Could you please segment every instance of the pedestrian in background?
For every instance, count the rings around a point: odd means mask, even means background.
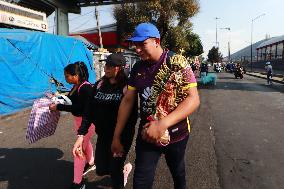
[[[265,67],[267,76],[267,85],[272,85],[272,81],[273,71],[272,66],[270,62],[267,62]]]
[[[132,38],[130,38],[136,48],[136,53],[140,56],[141,60],[135,64],[131,72],[128,84],[128,89],[123,99],[119,108],[118,117],[112,144],[112,151],[119,154],[125,148],[121,140],[121,133],[126,129],[125,124],[131,112],[132,107],[139,93],[140,103],[140,123],[136,143],[136,155],[134,175],[133,186],[134,189],[148,189],[152,188],[156,166],[161,155],[165,154],[166,161],[172,175],[175,189],[186,189],[185,167],[184,156],[189,135],[189,123],[188,116],[199,106],[199,99],[196,80],[190,66],[186,66],[185,70],[177,70],[182,71],[181,78],[187,85],[182,89],[187,93],[187,97],[170,113],[163,118],[158,120],[149,119],[152,115],[153,108],[157,108],[155,105],[155,99],[153,95],[155,90],[153,86],[159,72],[162,74],[166,65],[170,66],[167,62],[174,53],[162,49],[160,42],[160,35],[158,29],[153,24],[147,23],[141,23],[136,28]],[[162,138],[168,129],[170,140],[168,144],[161,145]],[[163,100],[167,101],[168,96],[163,96]],[[162,91],[167,93],[167,90]]]
[[[87,66],[82,62],[75,62],[74,64],[70,64],[65,67],[64,70],[65,79],[69,84],[73,84],[73,87],[70,92],[67,96],[72,101],[72,105],[54,104],[50,105],[50,110],[55,110],[71,112],[74,117],[75,131],[77,134],[78,138],[82,139],[82,149],[76,149],[76,153],[80,155],[74,155],[74,178],[72,183],[69,189],[82,189],[86,187],[82,179],[84,170],[88,172],[88,169],[94,169],[95,165],[93,152],[93,148],[92,144],[90,140],[95,132],[95,127],[93,124],[83,133],[79,132],[79,127],[87,120],[81,118],[87,116],[89,110],[88,105],[92,99],[93,91],[92,85],[88,81],[89,76]]]
[[[207,76],[208,72],[208,64],[206,63],[202,63],[200,67],[200,78],[203,77]]]

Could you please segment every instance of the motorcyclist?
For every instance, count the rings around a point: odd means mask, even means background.
[[[227,71],[225,72],[229,72],[232,73],[233,72],[233,68],[232,63],[228,63],[226,66],[225,70]]]
[[[241,80],[243,77],[244,72],[244,68],[239,64],[241,63],[237,63],[235,70],[235,73],[234,73],[236,80],[239,76]]]

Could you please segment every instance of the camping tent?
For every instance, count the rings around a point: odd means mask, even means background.
[[[34,100],[43,96],[47,92],[55,92],[56,88],[50,81],[53,78],[62,83],[68,88],[72,87],[65,82],[63,70],[66,65],[77,61],[81,61],[85,62],[89,70],[90,76],[89,81],[94,84],[95,80],[95,72],[93,66],[93,57],[91,53],[81,41],[73,38],[54,35],[40,32],[36,32],[18,29],[0,29],[0,71],[1,75],[0,80],[0,115],[10,114],[32,105]]]

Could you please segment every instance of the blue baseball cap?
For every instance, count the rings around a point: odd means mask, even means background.
[[[150,23],[141,23],[136,27],[132,37],[127,40],[129,41],[136,42],[140,42],[144,41],[149,38],[156,38],[160,39],[160,34],[156,26]]]

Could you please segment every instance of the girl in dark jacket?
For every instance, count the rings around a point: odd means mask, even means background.
[[[73,84],[73,87],[68,95],[68,96],[72,102],[72,105],[54,104],[50,105],[50,110],[55,110],[71,112],[73,114],[74,118],[75,127],[75,131],[79,137],[81,136],[78,130],[82,123],[83,125],[85,120],[82,120],[83,115],[87,115],[89,110],[88,105],[90,102],[93,94],[93,90],[92,86],[88,81],[89,73],[88,75],[88,70],[86,66],[83,62],[75,62],[74,64],[70,64],[65,67],[64,70],[65,79],[69,84]],[[90,141],[95,132],[95,128],[92,123],[88,129],[85,134],[84,139],[82,145],[82,150],[79,156],[74,156],[74,179],[70,189],[81,189],[86,188],[82,180],[84,168],[89,167],[87,168],[91,169],[95,167],[94,162],[93,147]]]

